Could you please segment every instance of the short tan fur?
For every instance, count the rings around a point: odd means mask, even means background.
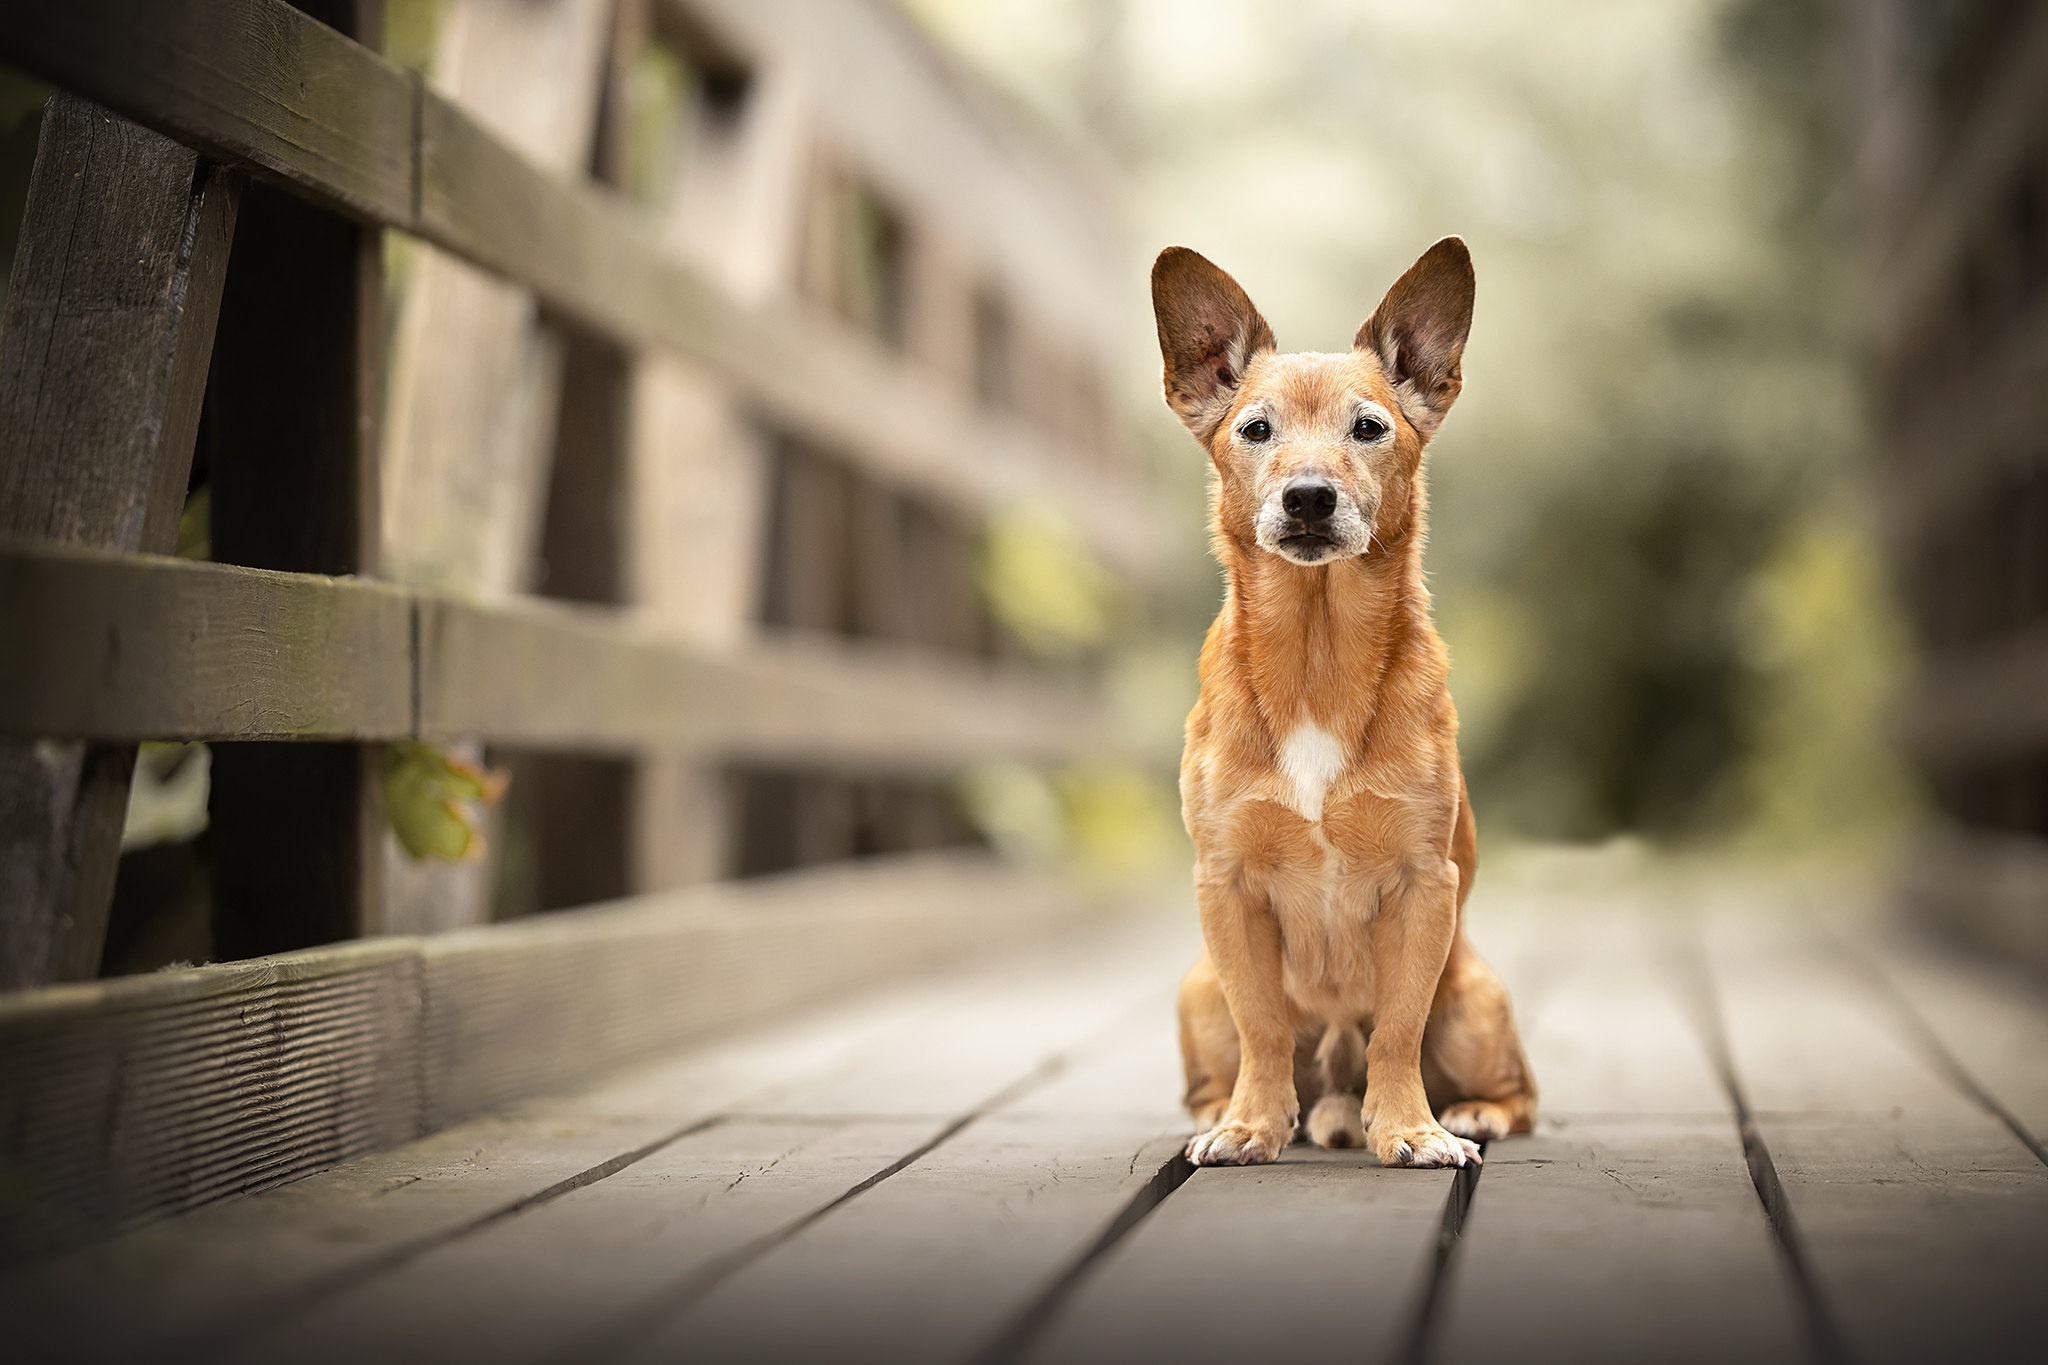
[[[1180,1026],[1189,1108],[1201,1128],[1187,1149],[1196,1165],[1272,1162],[1299,1129],[1325,1147],[1370,1145],[1383,1165],[1444,1166],[1479,1160],[1477,1142],[1531,1129],[1536,1094],[1503,984],[1467,943],[1461,917],[1476,865],[1476,831],[1460,768],[1446,652],[1434,628],[1421,564],[1425,525],[1424,449],[1458,396],[1475,284],[1469,253],[1459,238],[1438,241],[1394,284],[1343,354],[1278,353],[1272,331],[1234,280],[1195,251],[1169,247],[1154,264],[1152,286],[1168,403],[1212,459],[1211,537],[1226,578],[1225,599],[1200,655],[1201,696],[1188,721],[1181,784],[1206,950],[1181,987]]]

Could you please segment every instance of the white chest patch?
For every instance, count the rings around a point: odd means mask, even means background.
[[[1288,788],[1287,804],[1305,819],[1320,822],[1327,789],[1345,769],[1346,758],[1342,744],[1336,736],[1317,725],[1304,723],[1292,731],[1281,744],[1279,755],[1279,771]]]

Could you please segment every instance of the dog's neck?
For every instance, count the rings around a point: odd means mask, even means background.
[[[1219,546],[1227,577],[1221,623],[1239,672],[1277,738],[1304,724],[1314,724],[1339,735],[1364,727],[1380,712],[1392,678],[1412,681],[1418,664],[1441,680],[1441,648],[1430,620],[1430,600],[1421,568],[1425,501],[1418,477],[1409,514],[1397,535],[1362,555],[1313,567],[1296,565],[1258,547],[1230,540]]]

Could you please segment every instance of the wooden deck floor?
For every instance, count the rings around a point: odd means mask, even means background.
[[[1492,1145],[1477,1175],[1378,1169],[1368,1157],[1297,1147],[1276,1167],[1191,1172],[1182,1161],[1170,993],[1194,946],[1191,918],[1133,924],[1053,951],[847,1004],[542,1103],[16,1271],[0,1289],[1,1354],[32,1360],[370,1361],[1204,1361],[1885,1361],[2041,1359],[2048,1329],[2048,1005],[2030,984],[1932,949],[1842,905],[1765,891],[1705,891],[1683,881],[1576,887],[1567,876],[1547,890],[1492,891],[1474,899],[1475,936],[1514,986],[1545,1104],[1538,1134]]]

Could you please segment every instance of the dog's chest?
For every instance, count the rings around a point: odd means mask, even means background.
[[[1279,747],[1277,768],[1280,781],[1282,802],[1311,823],[1319,823],[1331,788],[1347,767],[1347,755],[1342,741],[1330,731],[1312,722],[1301,722],[1282,739]]]

